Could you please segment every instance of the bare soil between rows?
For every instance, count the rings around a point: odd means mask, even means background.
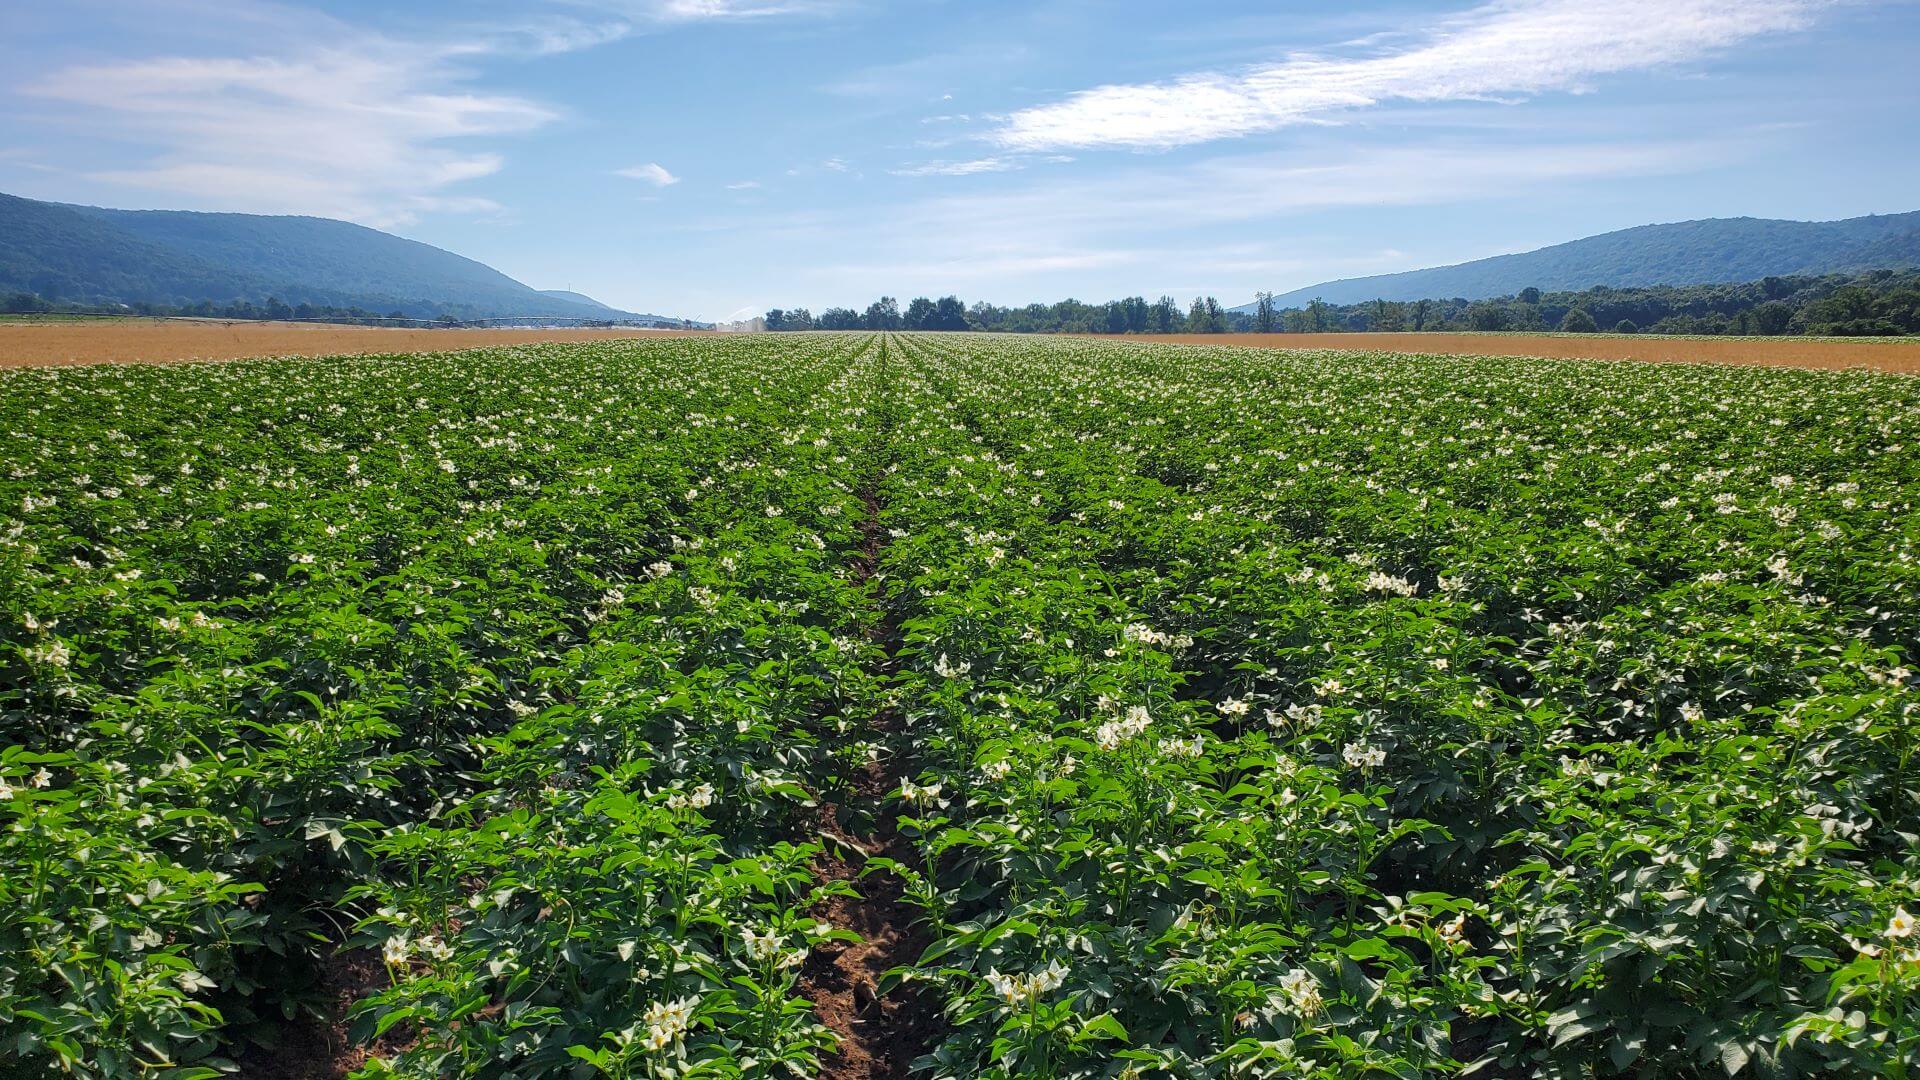
[[[1292,350],[1331,349],[1425,355],[1485,356],[1746,365],[1836,370],[1865,369],[1898,374],[1920,374],[1920,338],[1911,343],[1879,340],[1729,338],[1725,339],[1654,336],[1574,336],[1491,333],[1418,333],[1203,334],[1125,336],[1085,335],[1103,340],[1229,346]]]
[[[367,949],[334,948],[322,959],[317,1015],[303,1015],[278,1027],[277,1038],[272,1046],[249,1046],[236,1060],[239,1078],[254,1080],[341,1080],[377,1054],[392,1054],[405,1048],[411,1040],[405,1024],[395,1029],[372,1046],[356,1043],[350,1036],[350,1012],[359,1001],[390,986],[389,973],[377,954]]]
[[[554,328],[429,329],[249,321],[128,319],[112,321],[0,322],[0,368],[106,363],[228,360],[266,357],[413,354],[519,344],[663,338],[709,333],[704,331]]]
[[[917,924],[918,911],[903,897],[900,879],[888,872],[861,876],[861,866],[837,853],[821,858],[813,868],[823,880],[846,880],[861,894],[856,897],[833,897],[815,914],[835,927],[860,934],[860,942],[819,948],[810,957],[802,973],[801,991],[814,1005],[817,1016],[839,1039],[839,1049],[821,1063],[821,1080],[906,1080],[914,1061],[925,1054],[937,1035],[938,1019],[919,987],[903,983],[881,995],[878,984],[888,971],[916,962],[928,944]],[[844,851],[852,850],[863,861],[878,855],[904,862],[914,856],[889,822],[877,817],[873,832],[856,836],[840,820],[840,807],[828,801],[820,806],[819,827]],[[876,807],[899,785],[884,762],[871,762],[850,791],[850,801]]]
[[[871,722],[869,737],[888,746],[850,778],[843,805],[824,799],[817,812],[817,827],[831,848],[812,868],[821,881],[850,881],[859,896],[830,898],[815,914],[836,928],[853,931],[861,941],[816,949],[802,972],[801,991],[814,1005],[817,1016],[838,1037],[838,1050],[822,1062],[820,1080],[907,1080],[914,1062],[938,1040],[940,1017],[932,996],[909,982],[880,993],[879,984],[889,971],[916,963],[929,944],[916,907],[905,898],[901,877],[889,872],[862,873],[867,860],[881,856],[909,866],[916,860],[911,844],[900,834],[886,799],[899,785],[908,763],[899,754],[903,723],[897,708],[883,707]],[[854,582],[872,590],[879,601],[879,618],[867,628],[868,638],[886,650],[883,673],[891,675],[900,637],[876,578],[890,536],[881,522],[876,482],[863,491],[862,548],[847,569]]]

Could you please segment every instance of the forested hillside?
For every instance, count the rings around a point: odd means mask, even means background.
[[[1332,304],[1456,297],[1470,300],[1512,295],[1530,287],[1548,291],[1577,291],[1599,286],[1627,287],[1725,283],[1757,280],[1769,276],[1818,276],[1920,266],[1920,212],[1820,222],[1743,218],[1717,219],[1639,226],[1535,250],[1435,268],[1328,282],[1276,295],[1273,300],[1281,308],[1304,305],[1316,299]],[[1252,303],[1234,310],[1251,314]]]
[[[614,310],[584,297],[556,296],[536,290],[484,264],[435,247],[346,222],[320,218],[169,211],[127,211],[47,203],[0,194],[0,294],[28,294],[53,303],[151,306],[184,310],[196,305],[281,304],[373,311],[428,318],[542,317],[655,321],[661,317]]]

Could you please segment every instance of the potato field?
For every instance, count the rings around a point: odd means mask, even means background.
[[[984,335],[793,334],[512,346],[458,354],[11,370],[0,385],[0,1077],[648,1078],[1840,1077],[1920,1075],[1920,556],[1920,380],[1891,374],[1551,360],[1289,352]]]

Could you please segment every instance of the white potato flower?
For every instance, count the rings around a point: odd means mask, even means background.
[[[1386,756],[1384,749],[1372,746],[1364,742],[1357,742],[1346,745],[1342,753],[1344,761],[1351,767],[1364,769],[1380,767],[1385,764]]]

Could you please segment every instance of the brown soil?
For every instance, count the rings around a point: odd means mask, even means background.
[[[254,1047],[238,1058],[239,1076],[256,1080],[340,1080],[365,1063],[374,1051],[389,1053],[406,1048],[405,1025],[396,1027],[374,1047],[361,1046],[348,1039],[348,1011],[362,998],[387,988],[390,978],[379,956],[369,949],[333,951],[323,962],[321,981],[323,1017],[305,1016],[284,1026],[272,1047]]]
[[[1779,366],[1827,369],[1863,368],[1902,374],[1920,374],[1920,338],[1911,343],[1836,339],[1694,338],[1654,336],[1564,336],[1517,334],[1381,333],[1090,336],[1143,343],[1174,343],[1288,349],[1334,349],[1418,354],[1502,356]]]
[[[539,342],[574,342],[679,336],[702,332],[625,329],[450,329],[370,327],[309,323],[240,322],[201,320],[130,319],[126,320],[24,322],[0,321],[0,368],[111,362],[168,362],[192,360],[224,360],[274,356],[319,356],[420,353]]]
[[[910,865],[916,860],[910,843],[898,833],[892,814],[883,808],[887,796],[899,786],[904,764],[891,754],[868,762],[853,779],[845,801],[866,811],[871,822],[865,833],[849,832],[838,804],[824,800],[818,811],[818,829],[834,843],[813,868],[822,881],[852,881],[860,896],[830,898],[816,914],[835,927],[855,932],[860,942],[817,949],[803,971],[801,989],[814,1004],[821,1021],[838,1036],[839,1050],[822,1063],[821,1080],[903,1080],[937,1037],[939,1020],[935,1003],[912,984],[903,984],[880,996],[877,984],[888,971],[917,962],[929,942],[917,923],[917,909],[903,897],[903,882],[893,873],[875,872],[862,877],[859,863],[877,855]],[[890,536],[880,522],[878,497],[870,490],[861,493],[866,506],[862,551],[849,568],[854,581],[872,586]],[[892,656],[898,646],[898,628],[885,613],[868,634]],[[898,737],[902,727],[898,711],[888,708],[873,719],[875,737]]]
[[[917,909],[903,898],[900,878],[880,871],[861,878],[859,866],[846,860],[844,852],[862,860],[878,855],[911,863],[914,854],[889,821],[879,820],[869,835],[853,835],[839,822],[839,806],[829,802],[819,808],[819,827],[841,848],[816,862],[814,869],[823,880],[851,880],[861,896],[832,898],[814,914],[834,926],[860,934],[861,942],[817,948],[803,970],[801,988],[823,1023],[838,1036],[839,1050],[822,1063],[821,1080],[906,1080],[913,1062],[927,1051],[937,1031],[937,1016],[917,987],[902,984],[881,995],[877,984],[888,971],[916,962],[928,943],[916,924]],[[857,777],[849,797],[863,805],[878,806],[899,783],[882,762],[873,762]]]

